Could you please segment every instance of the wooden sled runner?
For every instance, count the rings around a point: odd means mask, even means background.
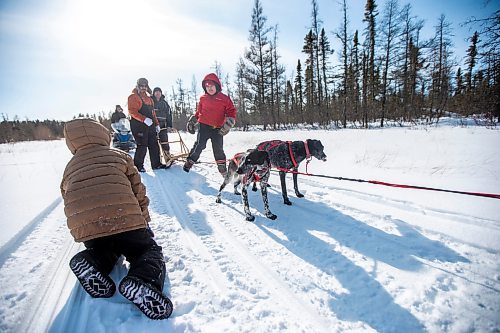
[[[186,161],[189,151],[180,134],[177,129],[169,127],[166,128],[162,128],[158,136],[158,143],[160,148],[161,156],[165,165],[169,168],[176,160]],[[166,131],[170,136],[168,141],[161,141],[162,134],[161,136],[162,131]],[[168,144],[169,148],[169,151],[166,151],[163,146]],[[176,137],[172,141],[172,136]],[[180,147],[176,149],[175,147]]]

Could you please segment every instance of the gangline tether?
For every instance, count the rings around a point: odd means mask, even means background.
[[[475,192],[462,191],[445,189],[412,185],[402,184],[398,184],[374,180],[369,180],[332,176],[326,175],[307,173],[309,172],[301,172],[283,168],[274,168],[270,171],[277,172],[282,171],[288,173],[293,173],[302,175],[306,176],[333,179],[341,181],[348,181],[362,183],[367,183],[377,185],[381,185],[391,187],[410,189],[414,189],[434,191],[474,196],[484,197],[496,199],[500,199],[500,194],[491,193]],[[214,164],[214,162],[203,162],[199,161],[198,163],[207,164]],[[307,163],[306,165],[306,171],[307,169]]]
[[[496,199],[500,199],[500,194],[462,191],[445,189],[412,185],[402,184],[398,184],[380,181],[374,180],[355,179],[353,178],[339,177],[306,173],[281,168],[277,168],[277,170],[271,170],[277,172],[282,171],[288,173],[294,173],[313,177],[317,177],[333,179],[343,181],[349,181],[363,183],[368,183],[376,185],[382,185],[384,186],[401,188],[412,189],[427,190],[443,192],[459,194],[492,198]]]

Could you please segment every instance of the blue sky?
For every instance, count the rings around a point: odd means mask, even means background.
[[[69,120],[79,113],[94,113],[113,110],[116,103],[124,105],[138,77],[148,77],[151,87],[158,86],[170,93],[177,80],[182,79],[184,87],[190,87],[194,80],[199,85],[204,75],[212,71],[216,61],[220,63],[224,72],[232,74],[235,66],[247,46],[253,0],[70,0],[1,0],[0,5],[0,104],[0,114],[9,118]],[[298,59],[304,58],[300,51],[310,23],[311,0],[261,0],[269,25],[279,25],[278,45],[282,60],[287,67],[287,74],[291,75]],[[458,25],[471,16],[487,17],[499,7],[494,1],[474,0],[411,0],[414,15],[425,20],[424,37],[430,37],[439,16],[443,13],[453,25],[454,41],[458,54],[461,58],[469,44],[464,40],[473,33]],[[318,0],[320,18],[332,42],[334,42],[333,32],[339,28],[341,17],[339,1],[334,0]],[[351,30],[363,28],[362,19],[365,0],[348,0]],[[377,1],[380,10],[385,1]]]

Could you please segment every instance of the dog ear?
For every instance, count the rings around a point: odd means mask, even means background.
[[[269,154],[265,151],[259,151],[258,154],[258,160],[259,164],[264,165],[267,161],[267,164],[270,164],[270,159]]]
[[[249,149],[248,151],[247,149],[247,154],[245,155],[244,164],[249,165],[253,165],[257,163],[258,161],[258,155],[259,151],[255,149]]]

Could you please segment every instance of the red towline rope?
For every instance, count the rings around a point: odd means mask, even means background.
[[[299,174],[308,176],[317,177],[327,178],[339,180],[353,181],[357,182],[394,187],[412,189],[428,190],[460,194],[475,196],[486,197],[497,199],[500,199],[500,194],[488,193],[460,191],[420,186],[413,185],[397,184],[391,183],[373,180],[353,179],[354,178],[337,177],[324,175],[320,175],[295,171],[283,168],[277,168],[278,171],[283,171],[283,172]]]

